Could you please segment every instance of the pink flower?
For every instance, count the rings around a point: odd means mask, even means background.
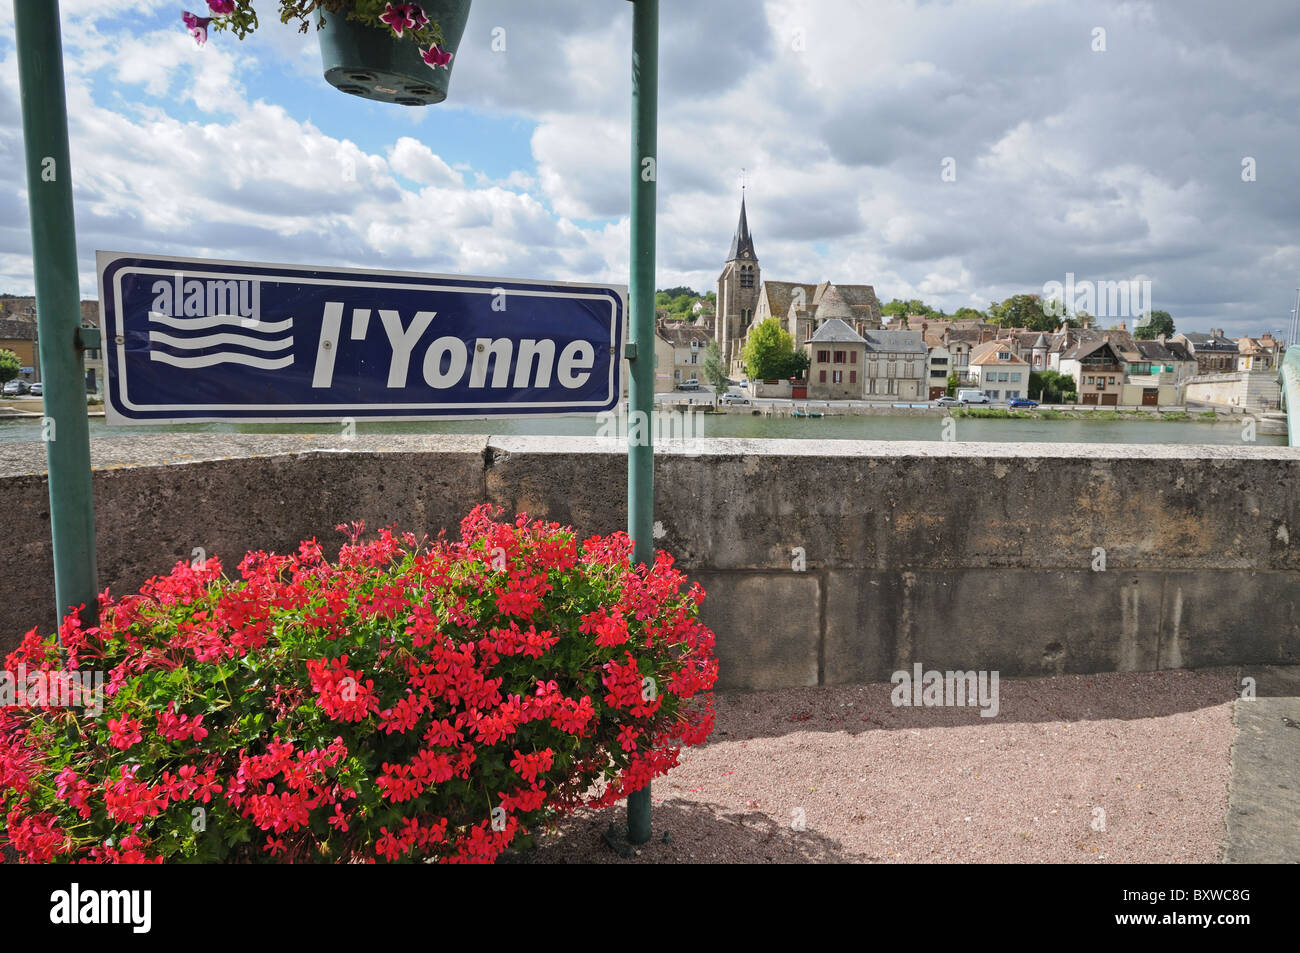
[[[211,17],[203,18],[195,15],[188,11],[183,11],[182,18],[184,24],[187,28],[189,33],[195,40],[198,45],[202,46],[207,41],[207,29],[212,19]]]
[[[435,44],[427,50],[421,50],[421,56],[426,64],[432,68],[442,67],[447,69],[454,54],[443,50],[439,44]]]
[[[398,37],[402,36],[405,29],[419,30],[429,21],[418,4],[399,3],[395,5],[390,2],[385,5],[385,12],[379,16],[380,20],[388,25]]]
[[[215,14],[226,15],[233,13],[235,9],[235,4],[234,0],[206,0],[211,12]]]

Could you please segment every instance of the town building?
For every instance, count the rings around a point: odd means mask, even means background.
[[[1237,339],[1238,357],[1236,370],[1242,371],[1275,370],[1279,365],[1282,348],[1280,342],[1273,338],[1268,332],[1259,338],[1244,337]]]
[[[809,357],[808,397],[815,399],[833,400],[844,399],[860,399],[863,395],[863,381],[861,376],[866,362],[867,341],[841,319],[833,317],[821,325],[804,344]]]
[[[39,361],[37,349],[37,326],[34,320],[30,321],[8,318],[0,318],[0,350],[9,350],[17,355],[20,365],[18,379],[28,382],[39,380]]]
[[[872,285],[838,284],[825,280],[818,283],[763,280],[748,221],[745,203],[742,197],[740,216],[727,259],[718,280],[717,311],[713,335],[720,348],[724,365],[734,374],[743,374],[742,353],[749,331],[759,322],[774,317],[792,337],[796,347],[803,347],[828,320],[839,319],[858,335],[882,328],[880,305]]]
[[[1198,365],[1198,373],[1202,375],[1235,371],[1238,367],[1239,348],[1236,342],[1225,337],[1221,329],[1211,329],[1209,333],[1197,332],[1178,333],[1172,339],[1183,343],[1194,356]]]
[[[946,395],[948,378],[953,371],[951,351],[943,344],[941,337],[932,333],[926,333],[923,337],[927,347],[928,387],[928,398],[934,400]]]
[[[1009,338],[987,342],[978,346],[971,352],[968,374],[970,381],[992,401],[1005,400],[1028,396],[1030,365],[1016,353],[1015,342]]]
[[[707,330],[691,323],[675,322],[662,322],[656,325],[655,354],[656,369],[655,380],[655,391],[661,392],[674,390],[681,381],[693,378],[703,381],[703,366],[710,336]]]
[[[714,333],[720,349],[724,366],[730,367],[739,360],[744,338],[754,318],[759,296],[761,271],[747,221],[745,203],[742,197],[739,221],[724,266],[717,283],[717,314]]]
[[[1118,406],[1123,388],[1126,362],[1118,346],[1111,339],[1111,333],[1106,333],[1101,340],[1078,342],[1059,355],[1059,372],[1074,378],[1080,405]]]
[[[865,378],[863,396],[869,399],[892,399],[900,401],[928,400],[929,376],[928,355],[921,331],[899,331],[865,330],[862,334],[865,344]]]

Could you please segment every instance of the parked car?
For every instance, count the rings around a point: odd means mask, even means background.
[[[29,395],[34,397],[43,396],[43,383],[39,381],[31,383],[28,391]]]
[[[991,401],[985,393],[977,389],[959,389],[957,395],[958,402],[962,404],[989,404]]]
[[[1018,397],[1010,399],[1009,404],[1009,408],[1035,408],[1039,406],[1038,402],[1031,399]]]
[[[742,394],[727,393],[722,396],[721,403],[728,405],[746,405],[750,404],[750,400]]]
[[[3,388],[3,396],[19,396],[26,393],[29,388],[27,382],[17,379],[6,382]]]
[[[935,402],[935,406],[940,407],[949,407],[960,406],[962,402],[953,396],[945,396],[938,398]]]
[[[700,381],[696,378],[684,379],[677,385],[677,389],[683,391],[696,391],[700,390]]]

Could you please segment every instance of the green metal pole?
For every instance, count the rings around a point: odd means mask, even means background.
[[[97,617],[95,543],[83,346],[95,346],[97,333],[84,335],[80,327],[80,294],[76,252],[63,65],[57,0],[15,0],[15,42],[18,60],[32,244],[44,417],[42,431],[47,450],[56,604],[60,619],[70,609],[84,606],[83,619]]]
[[[634,542],[633,563],[653,564],[653,449],[651,417],[654,407],[654,298],[656,222],[658,0],[634,0],[632,84],[632,169],[630,314],[631,342],[635,349],[630,361],[628,469],[628,532]],[[651,835],[650,785],[628,797],[628,841],[633,844],[647,843]]]

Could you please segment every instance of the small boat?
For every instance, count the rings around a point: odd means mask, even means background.
[[[813,412],[801,410],[795,410],[792,415],[796,418],[820,418],[824,417],[824,412]]]

